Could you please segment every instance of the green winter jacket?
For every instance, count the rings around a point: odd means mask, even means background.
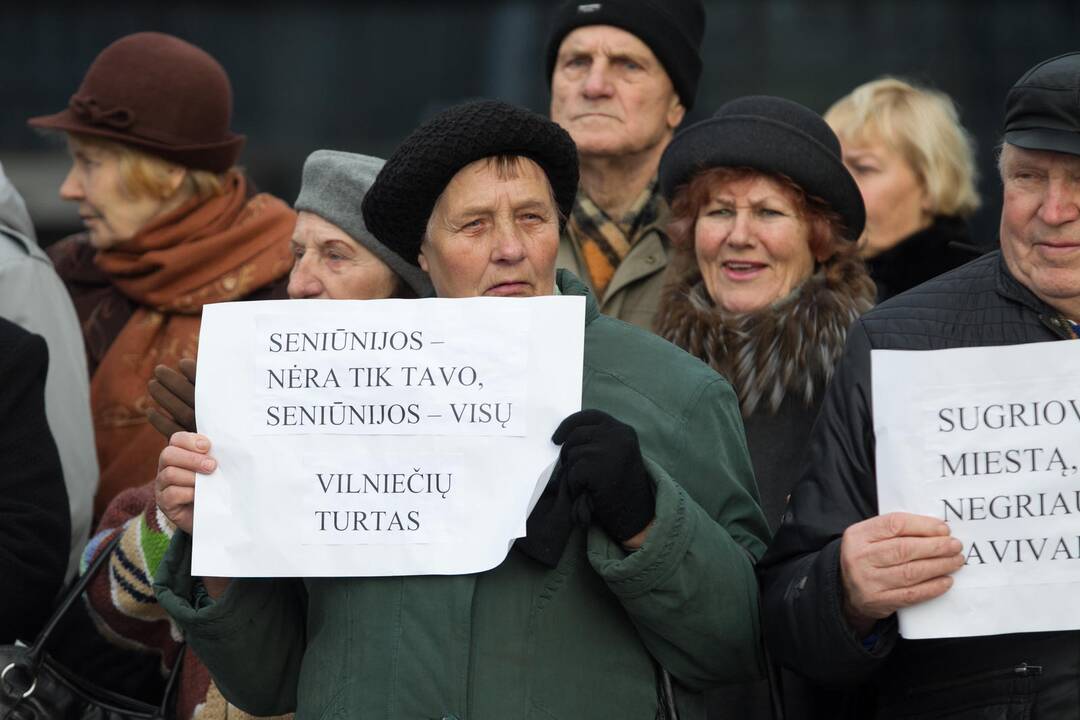
[[[268,715],[297,710],[297,720],[458,718],[472,720],[617,718],[621,720],[654,720],[657,710],[657,660],[673,677],[681,719],[702,718],[701,690],[706,686],[755,678],[762,667],[757,590],[753,565],[766,546],[768,529],[759,509],[736,398],[729,384],[708,367],[655,336],[599,314],[593,298],[575,276],[561,271],[557,281],[563,294],[587,295],[583,407],[600,409],[635,427],[656,491],[656,519],[642,548],[630,554],[596,528],[574,531],[556,569],[543,566],[513,548],[503,564],[485,573],[463,576],[235,580],[223,597],[211,602],[190,575],[190,537],[178,532],[158,572],[155,587],[160,604],[172,615],[230,703],[254,714]]]

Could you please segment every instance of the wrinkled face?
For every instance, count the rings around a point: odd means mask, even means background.
[[[438,297],[508,296],[523,297],[550,295],[554,291],[556,257],[559,239],[559,221],[548,179],[538,164],[520,157],[512,176],[500,177],[498,166],[486,159],[468,164],[454,176],[438,200],[429,220],[419,256],[420,267],[429,273]]]
[[[866,209],[865,243],[860,249],[862,257],[870,258],[892,248],[911,235],[929,225],[932,220],[929,198],[923,184],[911,166],[900,153],[881,141],[867,139],[859,142],[842,141],[843,162],[858,184]]]
[[[1000,236],[1002,254],[1011,273],[1041,299],[1074,321],[1080,320],[1080,156],[1046,151],[1029,150],[1006,144],[1002,151],[1001,168],[1004,191]]]
[[[397,276],[386,264],[337,226],[310,212],[300,211],[291,242],[294,261],[288,285],[289,298],[352,299],[382,299],[392,297],[397,286]]]
[[[120,161],[117,155],[103,148],[81,142],[76,138],[68,136],[68,145],[72,160],[72,166],[59,191],[61,198],[78,204],[79,215],[89,235],[90,243],[96,248],[105,249],[131,239],[152,220],[175,205],[171,200],[135,195],[126,187],[120,173]]]
[[[694,249],[707,291],[717,305],[730,313],[745,313],[760,309],[786,296],[813,273],[814,259],[809,246],[810,227],[800,214],[791,191],[767,176],[754,175],[743,179],[716,183],[711,192],[709,201],[701,208],[694,227]]]
[[[577,28],[565,37],[559,48],[552,79],[551,118],[569,132],[582,156],[622,156],[662,150],[685,115],[685,111],[664,68],[647,45],[629,32],[611,26],[597,25]]]

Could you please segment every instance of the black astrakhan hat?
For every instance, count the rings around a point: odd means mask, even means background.
[[[465,166],[483,158],[501,155],[523,156],[535,161],[547,175],[563,218],[569,217],[578,187],[578,160],[575,145],[567,132],[547,118],[530,111],[500,101],[484,100],[465,103],[445,110],[413,131],[389,158],[361,203],[366,227],[384,244],[410,263],[415,265],[426,226],[437,200],[456,173]]]
[[[825,200],[842,218],[848,239],[855,240],[861,235],[865,224],[865,208],[858,186],[842,162],[839,140],[828,125],[818,114],[798,103],[782,98],[766,96],[747,96],[725,103],[713,117],[690,126],[676,136],[665,151],[660,163],[659,174],[661,190],[670,203],[678,188],[689,181],[699,171],[715,167],[749,167],[763,172],[780,173],[790,178],[808,194]]]
[[[597,25],[610,25],[627,31],[639,38],[649,47],[663,65],[684,107],[688,110],[693,106],[702,70],[700,51],[705,29],[705,8],[701,0],[571,0],[561,5],[556,12],[549,33],[546,57],[547,83],[551,81],[559,49],[565,36],[578,27]]]
[[[1074,52],[1055,57],[1040,63],[1026,72],[1009,91],[1005,105],[1005,142],[1026,149],[1052,151],[1080,155],[1080,53]]]

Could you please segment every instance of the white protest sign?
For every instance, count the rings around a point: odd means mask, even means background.
[[[552,469],[558,449],[549,438],[562,419],[581,408],[584,330],[584,297],[549,297],[526,299],[489,298],[356,301],[298,300],[214,304],[203,309],[195,400],[199,430],[210,438],[219,469],[196,480],[192,574],[227,577],[360,576],[474,573],[490,569],[503,561],[514,539],[525,535],[525,522]]]
[[[1080,430],[1080,342],[1051,342],[1012,346],[915,352],[872,350],[872,384],[879,512],[904,511],[942,518],[962,542],[966,563],[954,576],[955,583],[942,597],[899,611],[900,633],[910,639],[1080,629]]]

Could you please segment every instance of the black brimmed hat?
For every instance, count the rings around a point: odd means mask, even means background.
[[[575,145],[567,132],[544,116],[503,102],[485,100],[466,103],[445,110],[413,131],[389,158],[363,200],[362,209],[367,228],[385,245],[409,262],[415,265],[428,220],[440,195],[459,170],[477,160],[502,155],[522,156],[531,159],[543,169],[552,188],[562,218],[569,217],[578,186],[578,160]]]
[[[1005,107],[1005,141],[1011,145],[1034,150],[1045,150],[1080,155],[1080,51],[1054,57],[1038,64],[1026,72],[1008,92]]]
[[[839,140],[827,124],[818,114],[798,103],[778,97],[762,96],[747,96],[730,101],[721,107],[713,117],[690,126],[676,136],[663,155],[659,170],[661,190],[668,200],[699,171],[715,167],[747,167],[764,172],[782,174],[790,178],[808,194],[824,200],[843,220],[848,239],[855,240],[861,235],[865,224],[865,207],[857,184],[843,164]]]

